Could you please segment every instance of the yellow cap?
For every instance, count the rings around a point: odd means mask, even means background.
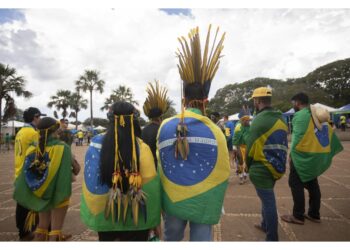
[[[259,97],[263,97],[272,96],[272,90],[270,88],[264,87],[259,87],[261,88],[256,88],[253,92],[253,94],[251,98]]]

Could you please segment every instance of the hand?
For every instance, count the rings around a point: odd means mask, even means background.
[[[155,229],[154,227],[154,232],[156,236],[160,239],[161,235],[161,225],[158,225]]]

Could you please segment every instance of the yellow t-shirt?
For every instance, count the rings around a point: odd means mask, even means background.
[[[20,130],[17,134],[15,140],[15,177],[16,179],[19,175],[22,169],[25,160],[26,154],[26,152],[30,145],[34,144],[35,145],[37,144],[39,139],[39,135],[37,131],[32,127],[28,126],[29,127],[24,127],[20,129]]]
[[[80,131],[80,132],[77,133],[78,138],[83,138],[84,137],[84,133]]]
[[[346,124],[346,117],[345,116],[341,116],[340,118],[341,124]]]

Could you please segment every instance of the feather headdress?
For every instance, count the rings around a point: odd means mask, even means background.
[[[167,95],[168,90],[164,87],[159,85],[159,81],[155,80],[155,87],[150,81],[148,84],[146,91],[148,95],[144,104],[143,107],[144,112],[147,117],[152,118],[160,117],[162,115],[168,110],[170,101]]]
[[[211,25],[209,27],[206,39],[203,56],[202,54],[200,41],[199,28],[191,29],[188,35],[189,43],[184,36],[177,38],[181,45],[181,48],[175,53],[179,59],[178,69],[179,69],[180,76],[183,82],[183,89],[185,97],[193,99],[203,100],[207,99],[210,89],[212,81],[219,67],[221,54],[224,47],[223,44],[225,36],[224,32],[217,44],[216,43],[217,38],[219,31],[219,27],[217,28],[211,49],[209,54],[209,49]]]

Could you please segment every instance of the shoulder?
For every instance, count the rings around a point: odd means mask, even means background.
[[[91,141],[90,145],[94,146],[95,145],[102,145],[105,135],[105,133],[101,134],[99,134],[95,136],[91,139]]]
[[[240,131],[242,126],[241,123],[237,123],[236,127],[235,128],[234,132],[239,132]]]
[[[307,108],[304,109],[299,111],[294,114],[292,122],[307,120],[308,121],[310,119],[311,115],[311,113],[309,109]]]
[[[137,141],[140,148],[140,153],[142,161],[146,160],[149,161],[150,164],[153,163],[153,155],[151,149],[141,138],[137,138]]]

